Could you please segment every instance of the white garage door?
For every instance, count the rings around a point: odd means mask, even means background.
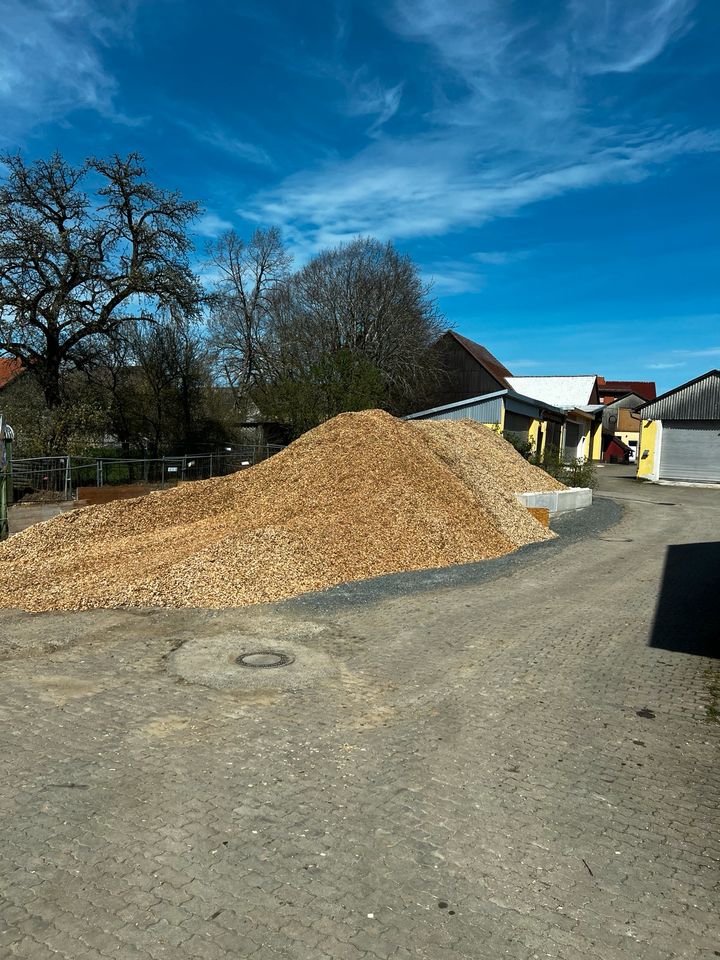
[[[679,421],[663,421],[660,472],[660,479],[706,482],[720,482],[720,420],[706,421]]]

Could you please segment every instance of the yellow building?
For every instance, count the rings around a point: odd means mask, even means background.
[[[408,415],[403,419],[445,419],[450,420],[471,419],[484,424],[506,435],[511,434],[530,442],[533,454],[544,454],[549,448],[562,449],[567,417],[565,411],[539,402],[509,389],[504,389],[492,393],[431,408]],[[585,444],[586,433],[582,432],[576,442]],[[578,421],[582,423],[583,414],[578,411]],[[592,440],[587,444],[592,445]]]
[[[637,476],[641,478],[656,481],[720,484],[720,369],[711,371],[668,392],[641,407],[638,411],[642,418]]]
[[[652,420],[642,420],[639,438],[639,455],[637,463],[637,477],[643,479],[657,479],[656,451],[658,450],[658,433],[661,428],[661,422]]]

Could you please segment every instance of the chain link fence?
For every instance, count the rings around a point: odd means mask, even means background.
[[[50,457],[15,459],[12,465],[13,501],[44,501],[70,500],[76,497],[78,488],[136,484],[160,489],[177,483],[227,475],[249,467],[266,459],[283,449],[282,445],[237,445],[230,451],[218,453],[144,458],[121,459],[102,457]]]

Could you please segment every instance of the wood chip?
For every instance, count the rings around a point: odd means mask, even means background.
[[[515,500],[514,492],[558,489],[562,485],[522,459],[512,447],[486,427],[470,421],[404,422],[378,410],[340,415],[301,437],[283,452],[250,469],[227,477],[202,481],[132,499],[72,511],[32,527],[0,544],[0,606],[39,611],[141,606],[222,608],[276,600],[346,582],[396,572],[441,567],[501,556],[524,544],[554,537]]]

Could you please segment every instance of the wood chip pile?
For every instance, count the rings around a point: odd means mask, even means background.
[[[300,438],[283,452],[242,473],[70,512],[28,529],[0,544],[0,606],[39,611],[128,606],[227,607],[276,600],[342,583],[389,573],[446,566],[500,556],[528,543],[553,537],[512,497],[514,491],[549,490],[562,486],[523,460],[511,446],[484,426],[468,422],[402,422],[378,410],[340,415]]]

